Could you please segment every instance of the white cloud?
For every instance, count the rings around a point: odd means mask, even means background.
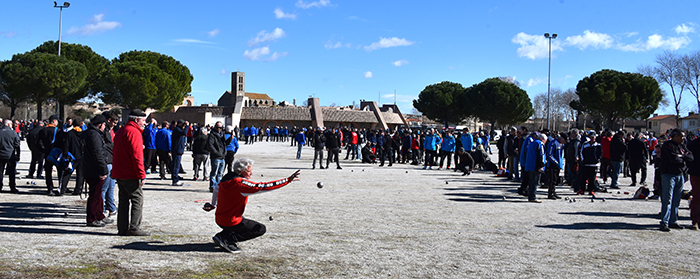
[[[345,47],[347,48],[351,48],[353,46],[349,43],[346,43],[344,44],[340,42],[332,42],[332,40],[330,40],[323,46],[327,49],[333,49]]]
[[[373,78],[373,73],[370,71],[366,71],[364,74],[364,78],[366,79]]]
[[[66,33],[68,35],[81,35],[85,36],[97,34],[117,28],[122,26],[121,22],[109,21],[103,21],[104,14],[98,14],[93,16],[89,23],[81,27],[74,26],[69,29]]]
[[[610,35],[602,33],[593,32],[589,30],[585,30],[583,35],[570,36],[565,39],[565,44],[569,46],[573,46],[578,48],[582,50],[589,47],[606,49],[613,46],[614,40]]]
[[[299,0],[296,4],[296,6],[300,8],[307,9],[314,7],[319,8],[329,6],[331,5],[330,0],[321,0],[314,2],[308,2],[308,3],[301,0]]]
[[[392,63],[395,66],[399,67],[404,65],[408,65],[410,63],[407,60],[403,59],[401,60],[399,60]]]
[[[290,19],[295,20],[296,18],[296,14],[288,14],[283,12],[281,8],[276,8],[274,11],[275,17],[278,19]]]
[[[217,36],[220,32],[220,30],[218,29],[214,29],[214,30],[207,32],[207,33],[210,38],[213,37]]]
[[[685,23],[675,27],[674,30],[677,34],[681,34],[686,35],[689,33],[694,33],[695,31],[695,26],[697,26],[697,24],[693,23],[688,23],[688,25],[685,24]]]
[[[538,77],[536,78],[532,78],[527,81],[526,85],[527,87],[531,87],[537,85],[546,81],[546,79]]]
[[[246,50],[243,55],[245,59],[250,60],[268,61],[269,62],[274,61],[278,59],[287,55],[289,53],[285,52],[281,53],[274,52],[273,54],[266,58],[263,56],[266,56],[271,53],[269,47],[260,47],[262,48],[258,48],[251,50]]]
[[[221,69],[220,74],[222,75],[226,75],[228,73],[225,67]]]
[[[638,32],[627,32],[623,34],[626,37],[631,37],[636,36],[640,33]]]
[[[400,38],[395,37],[389,38],[384,38],[380,37],[380,41],[372,43],[370,46],[366,46],[363,48],[367,51],[371,51],[376,50],[381,48],[385,48],[403,46],[409,46],[413,44],[414,42],[409,41],[404,38],[398,39]]]
[[[212,42],[205,41],[194,39],[175,39],[174,42],[182,43],[186,43],[203,44],[215,44]]]
[[[281,28],[276,28],[270,33],[268,33],[264,30],[259,32],[256,37],[250,40],[248,44],[251,47],[260,43],[270,41],[274,41],[287,35],[286,34]]]
[[[5,39],[6,38],[12,38],[16,36],[17,34],[16,32],[13,31],[7,32],[6,33],[0,32],[0,36],[2,34],[4,34]]]
[[[533,60],[541,58],[547,58],[549,49],[548,48],[548,39],[541,35],[531,35],[521,32],[514,36],[511,42],[522,45],[517,49],[517,53],[519,57],[525,57]],[[553,40],[552,43],[552,52],[559,50],[563,50],[560,45],[557,41]]]
[[[636,52],[647,51],[659,48],[670,50],[674,51],[685,47],[690,44],[691,40],[688,36],[678,37],[669,37],[666,39],[661,35],[655,34],[648,37],[646,41],[637,41],[636,43],[628,44],[621,44],[617,46],[618,49],[624,51],[632,51]]]

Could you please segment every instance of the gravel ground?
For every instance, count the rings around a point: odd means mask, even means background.
[[[29,278],[129,278],[133,277],[206,278],[286,278],[341,277],[390,278],[539,277],[664,277],[699,277],[699,268],[691,262],[698,262],[699,232],[686,229],[666,233],[658,231],[660,202],[656,200],[632,200],[635,187],[624,187],[620,192],[600,193],[594,202],[586,196],[575,196],[567,185],[557,188],[562,197],[576,198],[577,202],[545,200],[542,204],[529,203],[515,192],[517,185],[486,172],[478,172],[465,177],[448,170],[424,170],[416,166],[396,164],[391,167],[381,167],[340,159],[343,169],[311,170],[312,149],[305,147],[302,160],[295,160],[296,148],[286,143],[264,142],[242,146],[237,156],[255,159],[253,180],[266,181],[285,177],[301,168],[300,181],[278,190],[250,197],[245,216],[267,225],[267,235],[239,244],[244,252],[236,255],[221,251],[210,238],[219,231],[212,214],[200,209],[211,198],[207,182],[186,180],[183,187],[168,186],[169,181],[160,181],[157,174],[149,175],[144,188],[145,201],[142,229],[152,234],[147,237],[117,237],[115,224],[102,228],[85,227],[85,201],[76,196],[46,197],[44,181],[27,179],[18,180],[20,195],[0,193],[0,277]],[[684,200],[679,214],[681,224],[690,225],[688,203]],[[188,152],[183,158],[186,179],[192,179],[192,158]],[[25,150],[18,168],[24,177],[28,168],[29,152]],[[620,178],[621,185],[630,185],[630,178]],[[539,198],[546,198],[546,189],[538,191]],[[649,168],[649,183],[653,177],[653,169]],[[316,188],[317,182],[323,182],[323,189]]]

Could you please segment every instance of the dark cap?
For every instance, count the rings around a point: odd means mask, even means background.
[[[98,115],[94,117],[93,117],[90,122],[94,125],[97,126],[101,124],[106,122],[106,118],[102,115]]]
[[[49,122],[53,121],[54,120],[58,120],[58,116],[54,114],[55,115],[51,115],[49,118]]]
[[[146,117],[147,115],[140,109],[133,109],[129,114],[129,116]]]
[[[178,119],[177,121],[177,125],[181,125],[185,123],[186,122],[182,119]]]

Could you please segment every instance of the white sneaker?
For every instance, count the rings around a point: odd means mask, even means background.
[[[182,182],[178,182],[174,183],[171,183],[170,186],[182,186],[185,184]]]

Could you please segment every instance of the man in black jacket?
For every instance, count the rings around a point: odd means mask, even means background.
[[[580,164],[579,170],[580,174],[578,184],[577,194],[581,195],[586,192],[593,197],[595,197],[594,191],[596,190],[596,169],[602,157],[602,149],[601,144],[595,141],[596,135],[595,131],[588,131],[588,141],[582,144],[579,152]]]
[[[72,168],[67,164],[60,179],[60,190],[62,195],[65,191],[74,195],[80,195],[82,190],[83,181],[82,158],[83,145],[81,137],[82,135],[82,131],[80,127],[83,125],[83,120],[79,117],[75,117],[72,122],[72,126],[70,130],[64,134],[64,141],[63,158],[71,158]],[[68,189],[68,184],[74,169],[76,173],[76,183],[75,187],[72,191]]]
[[[334,158],[337,165],[337,169],[342,169],[339,164],[339,151],[341,143],[340,139],[337,133],[336,134],[336,129],[330,129],[326,135],[326,146],[328,153],[327,162],[326,166],[329,168],[330,163],[334,161]],[[321,168],[323,168],[322,166],[321,164]]]
[[[223,125],[221,121],[217,121],[210,134],[207,139],[206,145],[210,155],[211,164],[210,181],[209,191],[213,192],[215,186],[218,185],[221,180],[225,166],[225,157],[226,151],[225,147],[231,142],[225,142],[223,134]]]
[[[610,158],[613,171],[611,178],[611,182],[610,189],[619,189],[618,182],[619,175],[622,168],[626,153],[628,148],[624,141],[624,129],[616,133],[612,138],[610,144]]]
[[[103,134],[102,134],[106,126],[106,118],[101,115],[96,115],[87,125],[87,130],[82,133],[82,139],[84,142],[84,149],[82,170],[85,174],[85,180],[89,186],[86,212],[87,214],[87,227],[103,227],[114,221],[104,216],[104,202],[102,196],[102,190],[109,171],[107,164],[106,152]]]
[[[637,186],[636,174],[641,171],[640,185],[646,186],[645,179],[646,181],[647,173],[648,153],[648,149],[640,137],[642,135],[638,135],[630,141],[628,145],[629,159],[629,165],[632,183],[630,186]]]
[[[115,215],[117,211],[116,203],[114,197],[114,190],[116,186],[116,179],[111,178],[111,174],[113,159],[113,139],[115,134],[114,129],[119,121],[119,116],[115,113],[110,111],[106,111],[102,113],[106,120],[104,129],[102,133],[105,151],[105,159],[108,170],[108,174],[103,184],[102,193],[102,198],[104,202],[104,209],[108,212],[110,216]]]
[[[35,170],[37,173],[37,179],[43,179],[42,173],[43,169],[44,161],[43,155],[38,145],[39,137],[39,133],[44,127],[43,121],[37,121],[33,129],[29,131],[26,142],[31,152],[31,160],[29,168],[29,172],[26,178],[34,178]],[[38,168],[36,167],[38,163]]]
[[[569,136],[569,143],[565,147],[565,159],[567,171],[567,181],[568,185],[572,186],[577,184],[576,180],[578,172],[579,150],[581,142],[581,136],[578,129],[575,128],[570,131]]]
[[[193,139],[192,148],[194,179],[192,180],[197,181],[199,177],[199,171],[203,164],[203,169],[202,173],[204,176],[203,180],[206,180],[207,176],[207,161],[209,156],[209,152],[206,147],[206,145],[208,138],[208,132],[206,128],[200,128],[198,135]]]
[[[12,193],[20,193],[16,187],[15,172],[16,163],[19,159],[20,145],[20,139],[17,133],[11,128],[13,120],[5,119],[3,125],[0,129],[0,191],[2,190],[4,173],[5,173],[5,167],[9,176],[9,185]]]
[[[54,163],[46,159],[54,148],[63,148],[63,132],[59,125],[58,117],[55,114],[49,117],[49,124],[40,131],[38,136],[39,138],[38,142],[39,149],[44,155],[44,166],[45,180],[49,196],[61,195],[61,192],[54,192],[54,187],[52,173]],[[57,166],[57,176],[59,180],[62,175],[63,169]]]
[[[694,161],[694,156],[683,143],[685,135],[680,129],[673,129],[669,136],[671,139],[663,143],[661,151],[660,168],[662,179],[661,214],[660,231],[670,231],[669,228],[680,229],[684,228],[677,223],[678,217],[678,209],[683,189],[683,185],[685,182],[684,175],[686,171],[686,163]]]
[[[314,132],[313,136],[314,154],[314,158],[312,164],[312,169],[316,169],[315,168],[316,159],[318,158],[319,160],[320,169],[324,169],[323,164],[323,149],[325,145],[326,138],[322,132],[322,127],[318,127],[316,131]]]

